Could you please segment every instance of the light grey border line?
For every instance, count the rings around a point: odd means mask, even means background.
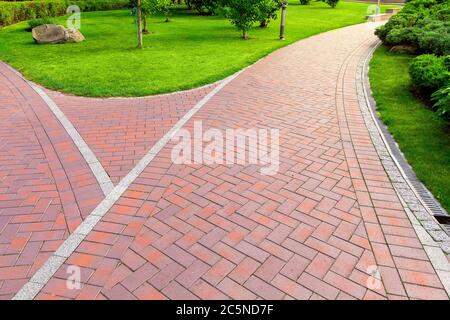
[[[52,99],[39,87],[31,81],[25,80],[30,86],[44,101],[65,129],[86,161],[99,184],[105,196],[109,194],[113,190],[114,186],[108,174],[95,155],[70,121]]]
[[[161,150],[177,133],[206,103],[214,96],[246,69],[245,68],[224,80],[201,100],[180,119],[148,152],[139,162],[119,183],[77,228],[64,242],[45,263],[19,291],[13,298],[13,300],[33,300],[40,291],[89,233],[134,181],[144,170]]]
[[[22,74],[8,64],[0,60],[1,63],[23,80],[41,97],[69,135],[88,164],[101,188],[104,195],[106,196],[114,187],[113,183],[103,167],[94,154],[72,124],[52,99],[36,84],[24,78]]]
[[[424,205],[420,196],[411,184],[401,165],[397,156],[402,155],[391,135],[383,125],[375,114],[376,108],[375,102],[370,93],[370,83],[368,77],[368,64],[374,52],[381,42],[378,42],[363,61],[358,65],[357,76],[357,88],[359,105],[365,122],[375,148],[400,200],[417,235],[446,292],[450,297],[450,265],[444,253],[446,240],[450,239],[446,233],[441,229],[439,234],[441,238],[436,239],[436,232],[440,227],[433,216],[428,212],[429,208]],[[392,151],[391,147],[397,148],[397,155]],[[395,144],[390,145],[388,141]],[[432,230],[430,225],[434,225]]]

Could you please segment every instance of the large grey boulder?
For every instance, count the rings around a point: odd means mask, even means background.
[[[51,24],[45,24],[36,27],[32,29],[32,35],[35,41],[40,44],[52,44],[65,42],[65,30],[66,30],[63,26]]]
[[[37,44],[53,44],[71,42],[80,42],[86,40],[79,30],[75,29],[67,29],[61,25],[49,24],[45,24],[36,27],[32,29],[32,35]]]

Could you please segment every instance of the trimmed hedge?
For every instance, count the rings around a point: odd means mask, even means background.
[[[75,5],[79,6],[82,12],[120,9],[127,8],[129,1],[127,0],[71,0],[41,0],[37,1],[24,1],[10,2],[0,1],[0,26],[4,26],[26,20],[40,18],[60,16],[66,14],[66,9],[71,5]]]

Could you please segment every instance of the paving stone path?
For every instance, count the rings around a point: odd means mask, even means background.
[[[41,96],[25,80],[4,64],[0,66],[0,298],[51,299],[441,299],[449,299],[450,263],[441,251],[437,261],[418,235],[379,158],[362,115],[357,90],[357,68],[378,42],[368,25],[356,25],[315,36],[279,50],[227,81],[189,91],[160,96],[130,99],[99,99],[75,97],[45,90],[88,147],[79,148],[75,139]],[[165,139],[184,118],[183,127],[192,131],[196,121],[202,121],[203,129],[276,128],[280,130],[280,168],[276,175],[260,175],[259,165],[175,165],[170,158],[175,142]],[[95,171],[84,153],[88,148],[98,160],[98,167],[107,173],[114,189],[105,195]],[[80,267],[81,287],[69,288],[66,281],[73,275],[71,266]],[[131,179],[129,173],[145,155],[149,161]],[[155,147],[159,152],[148,152]]]

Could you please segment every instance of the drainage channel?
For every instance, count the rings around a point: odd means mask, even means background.
[[[450,235],[450,216],[446,214],[434,214],[434,216],[436,219],[447,233],[448,234]]]

